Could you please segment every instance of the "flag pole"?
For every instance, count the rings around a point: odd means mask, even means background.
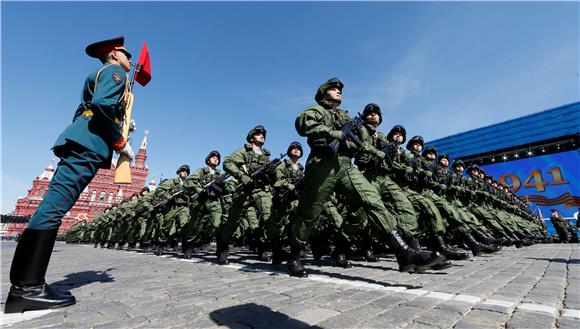
[[[134,68],[130,82],[129,87],[129,91],[132,92],[132,89],[134,85],[135,79],[136,74],[141,70],[142,65],[138,63],[136,63],[135,65],[134,63]]]

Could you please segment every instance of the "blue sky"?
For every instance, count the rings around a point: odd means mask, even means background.
[[[187,163],[193,168],[201,167],[206,154],[214,148],[226,155],[243,145],[247,130],[260,123],[268,129],[267,147],[275,154],[285,151],[291,140],[305,141],[294,131],[294,119],[299,112],[312,103],[316,88],[328,78],[337,76],[345,83],[343,107],[356,115],[368,102],[377,102],[383,110],[382,131],[388,131],[394,124],[403,124],[410,135],[420,134],[431,140],[577,101],[579,97],[579,3],[457,2],[316,2],[180,2],[164,3],[146,2],[104,3],[92,2],[26,3],[2,1],[1,34],[2,213],[12,212],[17,198],[26,194],[33,178],[40,174],[53,156],[50,149],[57,136],[69,123],[78,104],[84,78],[100,64],[83,53],[87,44],[122,34],[136,59],[144,40],[148,43],[152,60],[153,79],[147,87],[136,86],[133,112],[137,125],[133,146],[138,149],[145,128],[149,131],[148,161],[151,178],[171,177],[179,165]]]

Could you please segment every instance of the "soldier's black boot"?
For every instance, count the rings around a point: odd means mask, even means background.
[[[399,265],[399,271],[408,273],[419,272],[433,267],[434,266],[446,261],[445,257],[438,253],[428,252],[413,249],[409,247],[398,233],[397,231],[391,231],[387,237],[387,243],[390,249],[394,251]]]
[[[464,260],[469,258],[468,254],[464,252],[453,250],[447,245],[444,239],[441,235],[435,235],[434,238],[434,245],[436,249],[448,259],[453,260]]]
[[[468,234],[465,234],[465,241],[467,245],[468,245],[474,256],[478,256],[482,253],[492,253],[498,251],[499,249],[497,246],[491,245],[490,246],[483,244],[480,243],[476,240],[474,238],[470,233],[466,233]]]
[[[379,257],[373,254],[372,247],[371,248],[372,241],[370,240],[365,239],[361,244],[361,252],[364,259],[368,262],[377,262],[379,261]]]
[[[284,252],[283,247],[279,237],[274,237],[272,240],[272,252],[273,250],[272,259],[272,264],[274,265],[278,265],[282,264],[282,262],[286,261],[289,259],[289,255],[285,250]]]
[[[308,275],[306,271],[301,262],[300,253],[301,255],[301,248],[292,245],[291,249],[291,253],[290,258],[287,263],[288,271],[290,276],[301,277],[307,277]]]
[[[495,251],[497,251],[501,249],[501,247],[495,245],[494,240],[487,237],[482,233],[476,230],[472,230],[474,231],[471,231],[472,235],[475,239],[483,244],[491,247],[492,246],[498,249]]]
[[[311,239],[309,244],[313,255],[313,259],[317,261],[321,260],[323,256],[328,254],[331,252],[327,244],[324,244],[320,242],[315,239]]]
[[[364,259],[368,262],[377,262],[380,260],[378,256],[375,255],[371,249],[363,249],[362,251],[362,255]]]
[[[353,266],[352,265],[348,260],[346,256],[345,249],[343,246],[336,246],[333,250],[331,254],[331,258],[335,261],[336,266],[344,268],[350,268]]]
[[[272,259],[272,253],[269,251],[268,251],[265,243],[259,242],[258,245],[258,249],[257,251],[259,260],[265,262],[270,262]]]
[[[229,244],[218,241],[217,244],[216,257],[217,255],[217,263],[220,265],[225,265],[229,264],[228,255],[229,257]]]
[[[186,259],[191,259],[192,255],[192,249],[191,245],[187,242],[186,241],[182,241],[182,248],[183,258]]]
[[[69,293],[62,293],[45,283],[45,276],[55,241],[58,229],[50,230],[46,230],[26,229],[22,234],[16,248],[10,271],[10,280],[12,285],[8,294],[5,305],[4,313],[15,313],[33,310],[40,310],[58,308],[72,305],[76,303],[76,298]]]

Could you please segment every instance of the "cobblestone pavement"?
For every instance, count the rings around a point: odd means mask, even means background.
[[[285,267],[260,263],[244,249],[234,251],[229,266],[215,266],[212,247],[188,261],[170,253],[160,256],[132,251],[122,251],[56,243],[46,280],[72,292],[77,298],[77,305],[62,309],[1,315],[3,326],[13,328],[174,328],[301,328],[313,326],[321,328],[580,328],[580,245],[543,244],[519,249],[508,247],[496,254],[475,257],[465,261],[454,261],[455,266],[444,271],[413,274],[399,273],[394,257],[387,257],[376,263],[354,261],[351,269],[334,268],[331,261],[306,261],[311,276],[302,279],[286,276]],[[9,268],[15,246],[15,242],[2,242],[0,299],[4,302],[9,286]]]

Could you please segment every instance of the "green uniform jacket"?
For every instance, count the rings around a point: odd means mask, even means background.
[[[225,158],[223,165],[224,170],[239,181],[242,176],[250,176],[252,172],[263,166],[269,162],[270,153],[266,148],[262,148],[262,153],[261,155],[254,152],[252,146],[246,143],[243,147],[235,151],[230,155]],[[269,186],[273,177],[267,177],[270,175],[266,174],[256,181],[252,182],[255,188],[259,188]]]

